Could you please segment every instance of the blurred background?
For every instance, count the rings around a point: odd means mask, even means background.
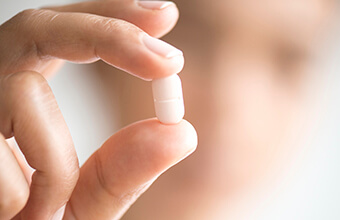
[[[186,119],[193,123],[199,133],[199,146],[197,152],[162,176],[136,203],[123,219],[177,219],[181,220],[202,219],[228,219],[275,220],[286,219],[299,220],[340,219],[340,97],[340,20],[336,12],[337,6],[330,1],[316,0],[235,1],[231,0],[200,1],[176,0],[181,15],[178,25],[165,39],[184,51],[186,59],[186,65],[181,76],[183,83],[186,108]],[[81,164],[111,135],[124,126],[135,121],[154,116],[150,83],[142,81],[100,62],[95,64],[79,65],[67,63],[54,78],[49,81],[72,135]],[[0,0],[0,23],[4,22],[23,9],[76,2],[64,0],[16,0],[8,1]]]

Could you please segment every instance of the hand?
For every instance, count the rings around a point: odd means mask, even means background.
[[[192,152],[197,146],[197,137],[194,128],[184,120],[176,125],[163,125],[155,119],[140,121],[121,130],[108,139],[99,150],[94,153],[80,169],[75,151],[69,131],[45,77],[52,75],[64,60],[81,63],[95,62],[100,59],[111,65],[124,70],[140,78],[147,80],[163,77],[179,72],[183,66],[184,60],[182,55],[177,49],[148,36],[159,37],[171,30],[178,18],[177,7],[172,3],[161,4],[148,2],[140,3],[133,0],[113,0],[98,2],[86,2],[70,5],[45,9],[23,11],[0,26],[0,117],[0,182],[0,219],[51,219],[58,209],[66,204],[64,219],[117,219],[122,215],[141,193],[145,191],[160,174]],[[32,176],[27,170],[27,166],[16,149],[10,147],[7,139],[14,136],[20,149],[28,163],[35,171]]]

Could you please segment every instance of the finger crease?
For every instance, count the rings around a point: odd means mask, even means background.
[[[59,15],[60,14],[56,14],[50,19],[50,23],[51,22],[56,19]]]
[[[42,60],[44,56],[43,55],[40,48],[39,44],[34,40],[33,39],[33,43],[32,47],[33,47],[32,49],[35,54],[38,58],[40,60]]]
[[[114,193],[108,188],[106,182],[105,184],[104,176],[102,172],[102,164],[99,158],[98,157],[97,152],[94,156],[95,162],[95,169],[97,178],[100,185],[103,190],[111,196],[115,198],[118,198],[119,201],[120,199],[121,198]]]
[[[96,44],[93,48],[93,51],[95,58],[100,59],[100,55],[99,57],[97,50],[97,46]]]
[[[78,220],[79,219],[76,214],[75,210],[73,206],[72,201],[71,201],[66,205],[68,205],[70,209],[70,213],[75,220]]]

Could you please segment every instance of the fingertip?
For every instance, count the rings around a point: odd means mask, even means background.
[[[103,161],[107,161],[110,163],[120,161],[129,162],[129,169],[138,170],[138,173],[143,173],[144,177],[154,178],[180,161],[195,151],[197,144],[197,134],[195,129],[188,121],[184,120],[177,124],[171,125],[165,125],[159,122],[156,118],[152,118],[134,123],[124,128],[107,140],[99,151]]]
[[[155,57],[153,54],[151,57],[150,55],[150,62],[146,62],[146,63],[150,63],[150,67],[149,72],[142,72],[137,75],[142,76],[143,76],[142,79],[146,80],[150,80],[162,78],[176,74],[180,73],[183,70],[185,62],[184,57],[183,55],[178,55],[167,59]]]
[[[182,51],[174,46],[166,42],[150,36],[142,32],[141,31],[139,44],[143,46],[140,49],[140,53],[145,55],[143,55],[134,60],[136,64],[134,70],[129,72],[145,80],[149,80],[166,77],[181,72],[184,67],[185,61],[184,56]],[[145,68],[146,65],[149,68]]]
[[[185,60],[183,55],[177,55],[179,56],[172,57],[170,61],[170,67],[171,67],[173,68],[169,68],[169,73],[170,73],[169,75],[176,74],[180,73],[183,70],[184,66]]]
[[[136,19],[136,25],[143,29],[151,36],[159,38],[163,36],[173,29],[177,22],[179,17],[179,11],[175,3],[170,1],[137,1],[136,4],[140,12],[143,13],[145,19]]]
[[[195,151],[198,145],[198,137],[197,132],[195,128],[191,123],[184,119],[180,122],[180,124],[185,132],[184,136],[186,137],[185,143],[186,141],[187,143],[187,145],[192,149],[191,153]]]
[[[175,3],[172,2],[169,6],[161,10],[159,17],[162,17],[160,18],[156,17],[155,19],[149,19],[153,22],[154,30],[156,31],[150,31],[150,34],[155,37],[159,38],[165,35],[171,31],[174,28],[178,21],[179,17],[179,11]],[[156,22],[158,21],[156,20],[160,21],[162,22]]]
[[[166,125],[161,123],[155,118],[137,122],[136,125],[141,126],[140,128],[145,142],[149,143],[151,155],[156,156],[155,163],[161,165],[162,169],[170,167],[182,160],[189,155],[195,151],[198,142],[197,133],[195,129],[192,124],[185,120],[182,120],[180,123],[172,125]],[[149,133],[149,139],[145,138]],[[141,127],[145,128],[142,131]],[[164,161],[161,163],[158,161]]]

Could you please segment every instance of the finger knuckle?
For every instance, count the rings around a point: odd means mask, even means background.
[[[26,20],[36,13],[37,9],[26,9],[20,12],[16,15],[16,18],[23,20]]]
[[[3,24],[2,27],[3,30],[7,30],[7,32],[16,34],[16,39],[22,37],[20,38],[26,39],[27,42],[31,41],[31,39],[27,37],[33,34],[32,33],[38,29],[39,25],[37,25],[38,23],[43,21],[46,20],[45,17],[51,17],[55,14],[51,12],[53,11],[42,9],[28,9],[21,11],[8,21]],[[19,36],[17,35],[20,34]]]
[[[8,91],[8,94],[12,96],[13,100],[17,100],[21,101],[24,99],[29,99],[31,100],[38,95],[47,94],[51,92],[47,82],[44,77],[40,74],[32,71],[24,71],[26,72],[21,72],[9,75],[4,81],[4,86],[6,91]]]
[[[19,21],[19,23],[27,23],[32,21],[32,19],[38,19],[42,16],[43,16],[48,13],[49,13],[48,10],[38,9],[27,9],[18,13],[13,19],[17,21]]]
[[[94,25],[95,26],[99,26],[100,31],[101,30],[110,31],[124,30],[137,31],[141,31],[139,28],[132,24],[126,21],[118,19],[110,18],[104,18],[96,16],[90,16],[89,19]]]
[[[49,23],[58,17],[58,13],[50,10],[42,9],[27,9],[22,11],[17,14],[7,22],[0,26],[2,33],[2,37],[12,44],[12,48],[17,48],[17,56],[21,55],[22,57],[26,57],[27,60],[39,58],[42,60],[43,56],[40,52],[40,45],[35,41],[36,33],[41,33],[41,24]]]
[[[27,115],[27,109],[35,109],[38,105],[42,111],[45,111],[58,109],[58,107],[53,94],[47,82],[44,77],[40,74],[35,72],[28,71],[24,72],[21,72],[9,75],[6,77],[3,83],[5,89],[7,99],[6,100],[6,105],[12,111],[11,115],[21,115],[24,111]]]

